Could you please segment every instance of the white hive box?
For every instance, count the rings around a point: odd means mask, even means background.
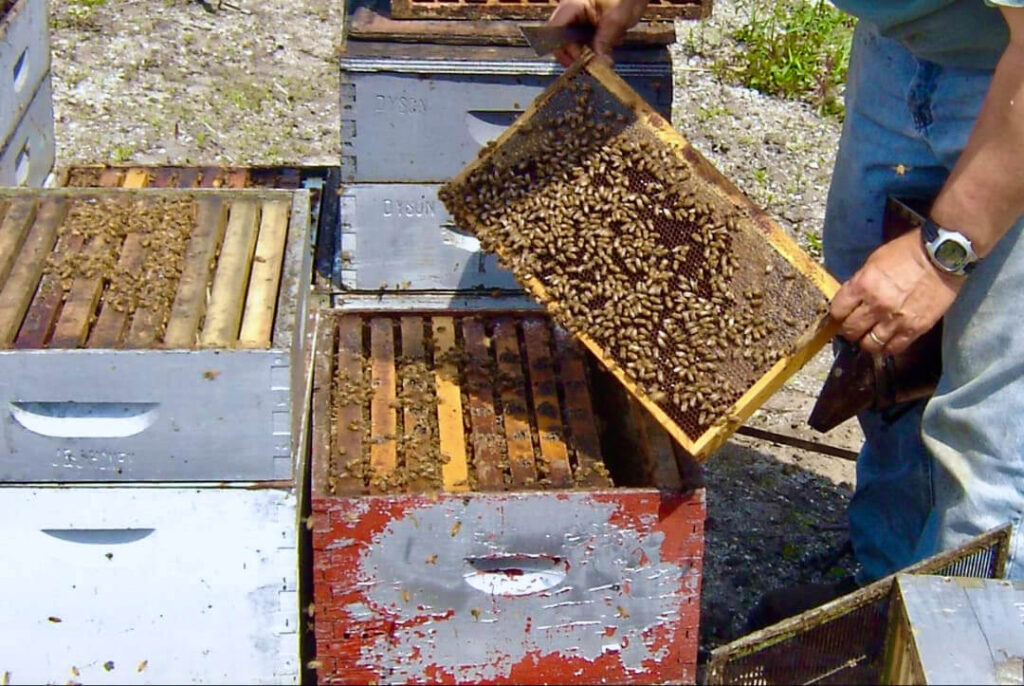
[[[298,558],[296,550],[296,497],[290,490],[230,488],[77,487],[0,487],[0,535],[8,552],[0,569],[0,606],[4,620],[0,667],[6,683],[184,684],[189,683],[298,683]]]

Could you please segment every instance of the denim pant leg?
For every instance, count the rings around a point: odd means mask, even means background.
[[[882,239],[882,219],[887,196],[934,197],[950,172],[937,158],[924,139],[918,109],[909,105],[922,93],[927,93],[935,71],[908,54],[898,43],[882,37],[863,21],[856,30],[846,93],[846,117],[828,200],[823,237],[826,267],[841,281],[848,280]],[[932,506],[931,457],[919,438],[923,401],[891,409],[887,413],[866,412],[858,416],[866,438],[858,459],[856,491],[849,508],[851,542],[862,570],[858,580],[864,584],[916,561],[916,545]]]
[[[1024,579],[1024,344],[1024,220],[1022,216],[969,277],[943,321],[943,369],[938,388],[925,409],[922,425],[923,441],[934,458],[933,492],[935,504],[914,556],[924,557],[952,548],[993,527],[1009,523],[1014,525],[1007,571],[1009,578]],[[951,167],[967,142],[968,127],[988,88],[990,74],[978,71],[946,69],[937,80],[930,98],[931,123],[926,129],[926,138],[939,160]]]
[[[861,581],[876,578],[924,557],[955,546],[989,528],[1009,522],[1016,526],[1009,561],[1011,578],[1024,578],[1024,328],[1020,327],[1024,309],[1024,217],[970,276],[944,320],[942,376],[936,393],[926,406],[912,405],[896,422],[870,412],[860,418],[867,439],[858,461],[858,485],[850,510],[851,538],[864,570]],[[856,33],[847,97],[847,118],[830,196],[825,231],[826,265],[842,280],[853,273],[880,238],[881,213],[885,195],[935,196],[964,147],[992,75],[984,71],[947,69],[918,60],[862,22]],[[897,179],[886,170],[895,165]]]
[[[1011,579],[1024,579],[1024,325],[1024,246],[1022,217],[971,275],[945,318],[943,345],[943,374],[936,392],[927,406],[923,420],[924,442],[935,457],[934,491],[936,504],[920,542],[918,555],[923,557],[951,548],[991,528],[1009,522],[1014,525],[1007,574]]]

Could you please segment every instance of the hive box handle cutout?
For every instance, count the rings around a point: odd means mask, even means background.
[[[27,81],[29,71],[26,67],[28,48],[26,48],[21,54],[15,64],[12,71],[12,79],[15,93],[20,93],[25,86]]]
[[[12,417],[26,430],[41,435],[56,438],[122,438],[138,434],[150,427],[157,419],[159,403],[54,402],[15,402],[10,404]]]
[[[467,129],[473,140],[482,146],[498,138],[524,111],[518,110],[469,110],[466,115]]]
[[[467,568],[464,574],[465,582],[476,590],[492,595],[511,596],[524,596],[548,590],[562,583],[565,579],[568,572],[568,561],[562,558],[548,555],[509,554],[465,559]]]
[[[70,542],[84,544],[118,545],[134,542],[145,538],[154,532],[154,528],[97,529],[41,529],[43,533],[58,539]]]
[[[16,185],[21,186],[27,185],[29,179],[31,168],[31,154],[30,143],[26,142],[22,149],[18,154],[15,161],[15,181]]]

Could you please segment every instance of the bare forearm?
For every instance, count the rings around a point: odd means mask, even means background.
[[[985,256],[1024,211],[1024,9],[1006,9],[1003,13],[1011,27],[1012,38],[995,71],[986,97],[967,144],[952,173],[933,206],[932,217],[938,224],[962,232],[970,238],[979,256]]]

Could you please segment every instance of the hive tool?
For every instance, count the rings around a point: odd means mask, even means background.
[[[538,56],[547,55],[562,45],[568,43],[576,43],[582,45],[589,45],[593,39],[596,30],[594,26],[587,24],[574,24],[563,26],[535,25],[519,25],[520,30],[525,40]]]

